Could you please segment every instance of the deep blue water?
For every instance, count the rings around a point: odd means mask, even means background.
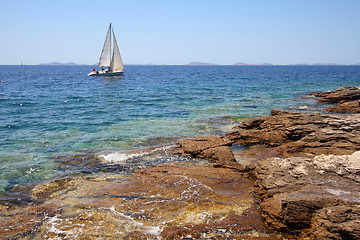
[[[339,87],[360,85],[360,66],[126,66],[126,75],[116,78],[90,77],[86,74],[92,70],[92,66],[0,66],[0,192],[17,184],[39,180],[59,174],[59,169],[53,157],[83,150],[99,151],[105,149],[126,149],[143,146],[152,139],[215,134],[226,130],[224,126],[233,124],[233,118],[250,118],[269,114],[271,109],[316,111],[320,107],[313,98],[302,97],[306,92],[332,90]]]

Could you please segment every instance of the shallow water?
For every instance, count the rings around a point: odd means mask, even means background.
[[[304,111],[314,111],[320,109],[314,98],[302,97],[305,92],[332,90],[342,86],[359,85],[360,79],[360,66],[127,66],[125,76],[116,78],[87,77],[92,66],[0,66],[0,191],[8,190],[17,184],[37,181],[51,177],[70,173],[83,167],[81,161],[75,161],[70,164],[73,155],[82,154],[86,157],[112,150],[120,151],[162,144],[184,137],[217,134],[228,131],[238,118],[250,118],[269,114],[272,108],[278,109]],[[66,161],[71,165],[63,165]]]
[[[40,204],[21,207],[0,208],[1,215],[0,236],[6,238],[17,236],[21,239],[158,239],[223,239],[227,238],[236,239],[284,239],[283,235],[271,231],[263,222],[253,197],[253,183],[241,174],[225,168],[215,168],[203,162],[183,160],[176,163],[150,167],[137,172],[131,176],[122,176],[118,174],[95,174],[60,178],[45,182],[34,187],[30,192],[33,199],[43,199]]]

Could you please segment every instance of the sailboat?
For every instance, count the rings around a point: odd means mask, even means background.
[[[102,68],[102,70],[98,70],[92,69],[94,70],[87,75],[89,76],[119,76],[123,75],[125,70],[123,64],[122,60],[116,40],[115,35],[110,23],[107,33],[105,41],[100,57],[99,61],[98,66]],[[113,40],[113,50],[111,53],[112,38]],[[107,69],[104,68],[107,67]]]

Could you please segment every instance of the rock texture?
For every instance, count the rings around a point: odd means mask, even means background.
[[[206,136],[204,137],[197,137],[193,139],[186,140],[179,142],[178,149],[178,153],[188,155],[192,157],[209,159],[213,164],[214,167],[223,167],[235,169],[242,171],[243,167],[237,163],[231,150],[230,146],[233,142],[227,138],[215,136]]]
[[[282,239],[282,235],[274,233],[265,225],[253,197],[254,184],[240,173],[226,168],[215,168],[211,166],[200,166],[188,164],[185,166],[172,164],[150,167],[137,172],[132,177],[127,177],[116,174],[94,174],[86,176],[67,177],[64,181],[56,180],[46,182],[35,187],[30,192],[32,199],[43,198],[45,192],[46,198],[43,202],[36,205],[10,206],[0,206],[0,239],[203,239]]]
[[[261,201],[260,206],[267,222],[271,227],[283,231],[288,231],[299,234],[303,238],[308,237],[315,239],[360,239],[360,153],[359,151],[349,155],[340,156],[334,155],[322,155],[311,158],[292,157],[290,158],[271,158],[260,160],[256,165],[255,175]]]
[[[275,149],[273,150],[285,156],[296,153],[323,154],[351,154],[355,151],[360,150],[360,114],[346,115],[323,114],[315,113],[310,114],[272,110],[270,116],[260,117],[246,121],[240,125],[235,127],[235,130],[223,136],[233,142],[238,144],[247,145],[262,144]]]
[[[341,102],[336,106],[328,107],[324,109],[326,111],[336,113],[360,113],[360,101],[358,100],[354,100],[356,101],[345,102]]]
[[[316,93],[314,95],[317,97],[319,97],[318,102],[338,103],[342,101],[346,101],[347,102],[351,101],[358,100],[360,99],[360,87],[350,86],[349,87],[345,87],[339,88],[333,91],[329,91]]]
[[[224,167],[233,166],[234,158],[229,146],[237,144],[251,147],[234,154],[241,164],[244,159],[252,158],[251,162],[256,164],[241,169],[251,173],[256,181],[256,187],[262,213],[269,226],[276,230],[298,235],[300,239],[360,239],[360,114],[339,114],[301,113],[272,110],[271,115],[248,120],[235,127],[233,131],[226,134],[221,137],[201,137],[190,140],[186,140],[179,143],[178,152],[196,157],[210,158],[215,165]],[[322,101],[334,102],[345,99],[353,101],[345,104],[354,104],[358,88],[345,88],[334,93],[324,94]],[[219,162],[224,162],[229,164],[215,164]]]
[[[322,92],[313,94],[314,96],[319,97],[317,102],[321,102],[337,104],[337,106],[324,108],[326,109],[323,109],[330,112],[339,113],[360,113],[360,87],[342,87],[344,88],[340,88],[333,91]]]

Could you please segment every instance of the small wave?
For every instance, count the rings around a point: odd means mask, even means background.
[[[306,105],[302,105],[304,106],[300,106],[297,108],[302,109],[308,109],[310,108]]]
[[[100,158],[106,163],[118,163],[125,162],[125,161],[136,157],[140,157],[146,154],[147,153],[135,153],[131,154],[125,153],[116,152],[105,155],[99,155]]]
[[[126,162],[128,160],[136,158],[145,156],[146,155],[152,154],[156,152],[161,151],[163,152],[175,146],[173,145],[165,145],[167,146],[163,146],[144,151],[128,153],[122,152],[115,152],[107,154],[104,154],[98,155],[99,158],[103,160],[104,163],[110,164],[114,164]]]
[[[147,226],[142,222],[137,221],[130,216],[121,212],[116,210],[114,206],[113,206],[108,209],[108,210],[122,219],[124,224],[123,225],[127,231],[136,230],[140,230],[141,232],[150,234],[155,236],[159,236],[162,230],[163,229],[159,226]],[[107,210],[106,208],[103,210]]]

